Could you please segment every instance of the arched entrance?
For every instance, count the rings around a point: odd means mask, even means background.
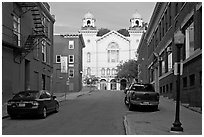
[[[113,78],[110,82],[110,89],[112,90],[116,90],[117,86],[116,80],[114,79]]]
[[[107,83],[105,79],[101,79],[100,82],[100,90],[107,90]]]
[[[120,82],[120,90],[124,90],[126,88],[127,84],[127,80],[126,79],[122,79]]]

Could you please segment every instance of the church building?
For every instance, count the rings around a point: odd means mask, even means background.
[[[85,14],[83,20],[83,24],[80,31],[78,32],[82,34],[85,43],[85,47],[83,50],[83,79],[93,76],[99,78],[97,85],[98,89],[105,90],[119,90],[125,88],[128,81],[125,79],[115,79],[117,65],[131,59],[137,59],[137,50],[142,34],[146,31],[146,27],[140,14],[137,12],[133,14],[130,20],[130,27],[127,29],[114,30],[102,29],[97,29],[95,25],[96,20],[92,14],[89,12]]]

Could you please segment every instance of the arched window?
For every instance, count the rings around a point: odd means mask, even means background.
[[[101,75],[105,75],[105,69],[103,67],[101,70]]]
[[[110,70],[111,69],[107,68],[107,75],[110,75]]]
[[[91,68],[89,66],[87,69],[87,75],[91,75]]]
[[[119,47],[117,43],[113,42],[111,42],[108,46],[107,50],[108,54],[107,52],[108,56],[108,62],[113,63],[119,62]]]
[[[89,19],[87,22],[87,26],[90,26],[91,22]]]
[[[136,26],[139,26],[139,21],[137,19],[135,23],[136,23]]]
[[[87,54],[87,62],[91,62],[91,53],[89,51]]]
[[[115,75],[116,73],[116,71],[113,67],[112,69],[112,75]]]

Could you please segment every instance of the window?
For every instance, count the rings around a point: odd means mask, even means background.
[[[46,41],[43,40],[42,43],[42,61],[45,62],[46,62]]]
[[[69,77],[72,78],[74,77],[74,69],[73,68],[69,68]]]
[[[105,69],[103,67],[101,70],[101,75],[105,75]]]
[[[69,55],[69,63],[74,63],[74,55]]]
[[[108,46],[108,62],[113,63],[119,62],[119,47],[117,43],[113,42],[111,42]]]
[[[169,16],[169,27],[170,27],[172,23],[171,18],[172,18],[171,11],[171,3],[170,3],[168,8]]]
[[[169,85],[167,83],[166,87],[166,91],[168,94],[169,90]]]
[[[168,26],[167,13],[167,9],[165,12],[165,32],[169,31],[168,30]]]
[[[163,86],[163,93],[165,93],[165,86]]]
[[[200,71],[199,74],[199,81],[201,85],[202,83],[202,71]]]
[[[168,71],[171,71],[173,67],[172,63],[173,65],[172,60],[172,50],[171,52],[172,47],[170,46],[167,47],[167,52],[168,56],[167,54],[168,62]]]
[[[87,22],[87,26],[90,26],[91,25],[91,21],[89,19]]]
[[[51,46],[49,45],[47,45],[47,62],[50,66],[51,58],[51,48],[50,50]]]
[[[35,50],[34,51],[34,57],[35,59],[39,59],[39,41],[40,41],[37,37],[34,42],[36,46]]]
[[[91,53],[89,51],[87,54],[87,62],[91,62]]]
[[[178,4],[178,2],[176,2],[175,5],[175,16],[177,16],[178,12],[178,7],[179,9]]]
[[[61,55],[56,55],[56,63],[61,63]]]
[[[72,40],[73,41],[69,41],[69,49],[74,49],[74,41]]]
[[[192,22],[185,30],[185,55],[186,59],[190,57],[194,52],[194,23]]]
[[[195,84],[195,74],[193,74],[189,76],[190,80],[190,86],[194,86]]]
[[[187,77],[184,77],[183,80],[183,88],[187,87]]]
[[[112,69],[112,75],[115,75],[116,73],[116,71],[113,67]]]
[[[89,66],[87,69],[87,75],[91,75],[91,68]]]
[[[13,20],[13,27],[14,41],[17,46],[20,46],[20,18],[16,15],[14,13]]]
[[[110,75],[110,70],[111,69],[107,68],[107,75]]]
[[[164,15],[162,18],[162,38],[164,35],[165,24],[164,21]]]
[[[162,87],[160,87],[160,95],[162,92]]]
[[[173,87],[173,83],[170,83],[170,90],[172,93]]]
[[[165,62],[162,56],[161,65],[161,74],[163,75],[165,72]]]

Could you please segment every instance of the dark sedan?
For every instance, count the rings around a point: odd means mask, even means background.
[[[59,103],[56,99],[56,96],[52,96],[47,90],[39,90],[41,91],[33,90],[29,90],[25,91],[22,91],[16,94],[15,95],[14,97],[7,102],[7,113],[11,116],[9,117],[14,118],[18,116],[25,115],[23,116],[30,115],[38,115],[42,117],[40,118],[46,118],[48,113],[53,112],[58,112],[59,110]]]

